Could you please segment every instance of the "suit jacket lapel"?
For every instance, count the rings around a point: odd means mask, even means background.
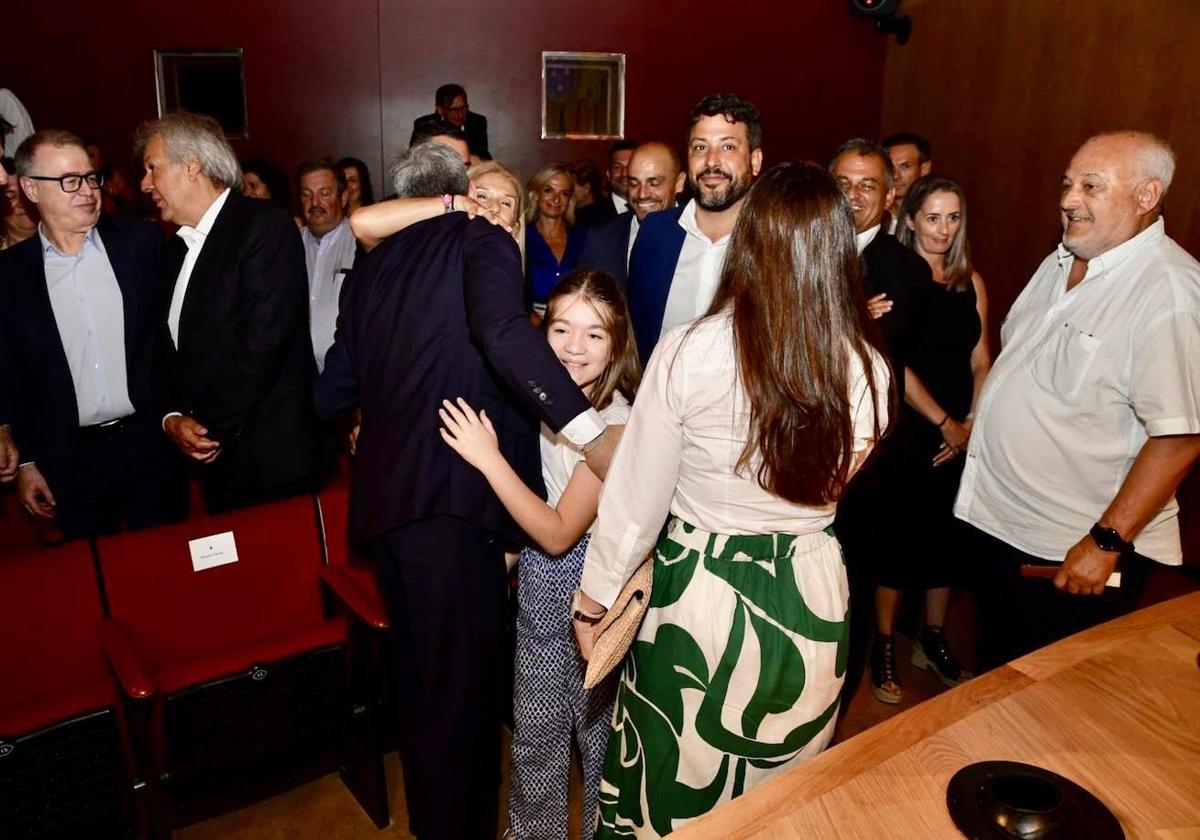
[[[214,222],[212,228],[206,237],[192,270],[184,296],[180,314],[178,333],[178,345],[182,349],[185,342],[185,335],[190,335],[190,322],[205,297],[203,289],[211,280],[216,271],[218,261],[226,250],[235,232],[232,218],[240,196],[231,191]]]
[[[31,316],[32,323],[38,325],[37,334],[45,344],[45,352],[50,365],[46,374],[59,380],[59,389],[68,396],[75,417],[79,414],[73,379],[49,295],[42,251],[42,239],[37,235],[33,239],[35,246],[27,249],[28,254],[26,268],[21,274],[24,279],[23,293],[27,298],[27,310]]]
[[[110,222],[102,216],[97,225],[97,229],[117,281],[121,294],[124,319],[124,339],[127,371],[132,369],[130,354],[130,338],[134,325],[138,323],[140,314],[137,310],[140,300],[136,287],[136,266],[134,257],[127,247],[127,242],[117,235]]]

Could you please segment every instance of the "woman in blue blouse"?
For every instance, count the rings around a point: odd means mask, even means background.
[[[547,298],[560,279],[573,271],[576,267],[586,235],[586,228],[575,226],[574,207],[574,179],[567,165],[558,162],[545,165],[534,174],[528,183],[527,220],[525,239],[527,282],[534,312],[539,316],[544,313]]]

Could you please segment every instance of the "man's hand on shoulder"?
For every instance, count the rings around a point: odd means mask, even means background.
[[[216,459],[220,453],[220,443],[209,438],[207,428],[194,419],[185,415],[177,414],[166,417],[163,424],[164,430],[173,443],[186,455],[202,463],[208,463]]]

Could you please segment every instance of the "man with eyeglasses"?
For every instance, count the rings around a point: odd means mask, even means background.
[[[16,151],[15,164],[21,189],[42,216],[37,235],[0,254],[0,394],[0,422],[8,422],[21,455],[17,478],[20,501],[31,514],[52,520],[69,538],[145,526],[180,519],[186,512],[187,492],[180,461],[162,435],[152,406],[151,369],[161,285],[161,235],[155,224],[100,216],[101,174],[92,170],[82,140],[69,132],[50,130],[33,133]]]
[[[491,155],[488,147],[487,120],[485,116],[469,110],[467,93],[461,85],[451,83],[440,86],[435,93],[435,112],[418,118],[414,120],[412,137],[409,146],[416,145],[418,132],[429,125],[439,123],[451,125],[463,131],[467,136],[470,155],[481,160],[491,160]]]

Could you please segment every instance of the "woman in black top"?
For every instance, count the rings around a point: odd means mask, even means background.
[[[965,196],[960,186],[950,179],[928,176],[912,185],[902,206],[897,238],[929,262],[935,286],[930,291],[925,321],[915,337],[908,358],[904,403],[893,449],[906,492],[899,502],[903,520],[919,549],[908,561],[892,566],[892,574],[881,579],[876,598],[879,635],[872,659],[874,695],[885,702],[898,702],[901,693],[894,663],[892,635],[901,589],[922,588],[926,593],[924,626],[913,649],[912,662],[920,668],[932,667],[945,684],[954,685],[970,677],[951,652],[942,629],[951,583],[962,576],[962,524],[952,515],[973,418],[973,409],[991,365],[986,329],[986,291],[981,277],[971,266],[967,236]]]

